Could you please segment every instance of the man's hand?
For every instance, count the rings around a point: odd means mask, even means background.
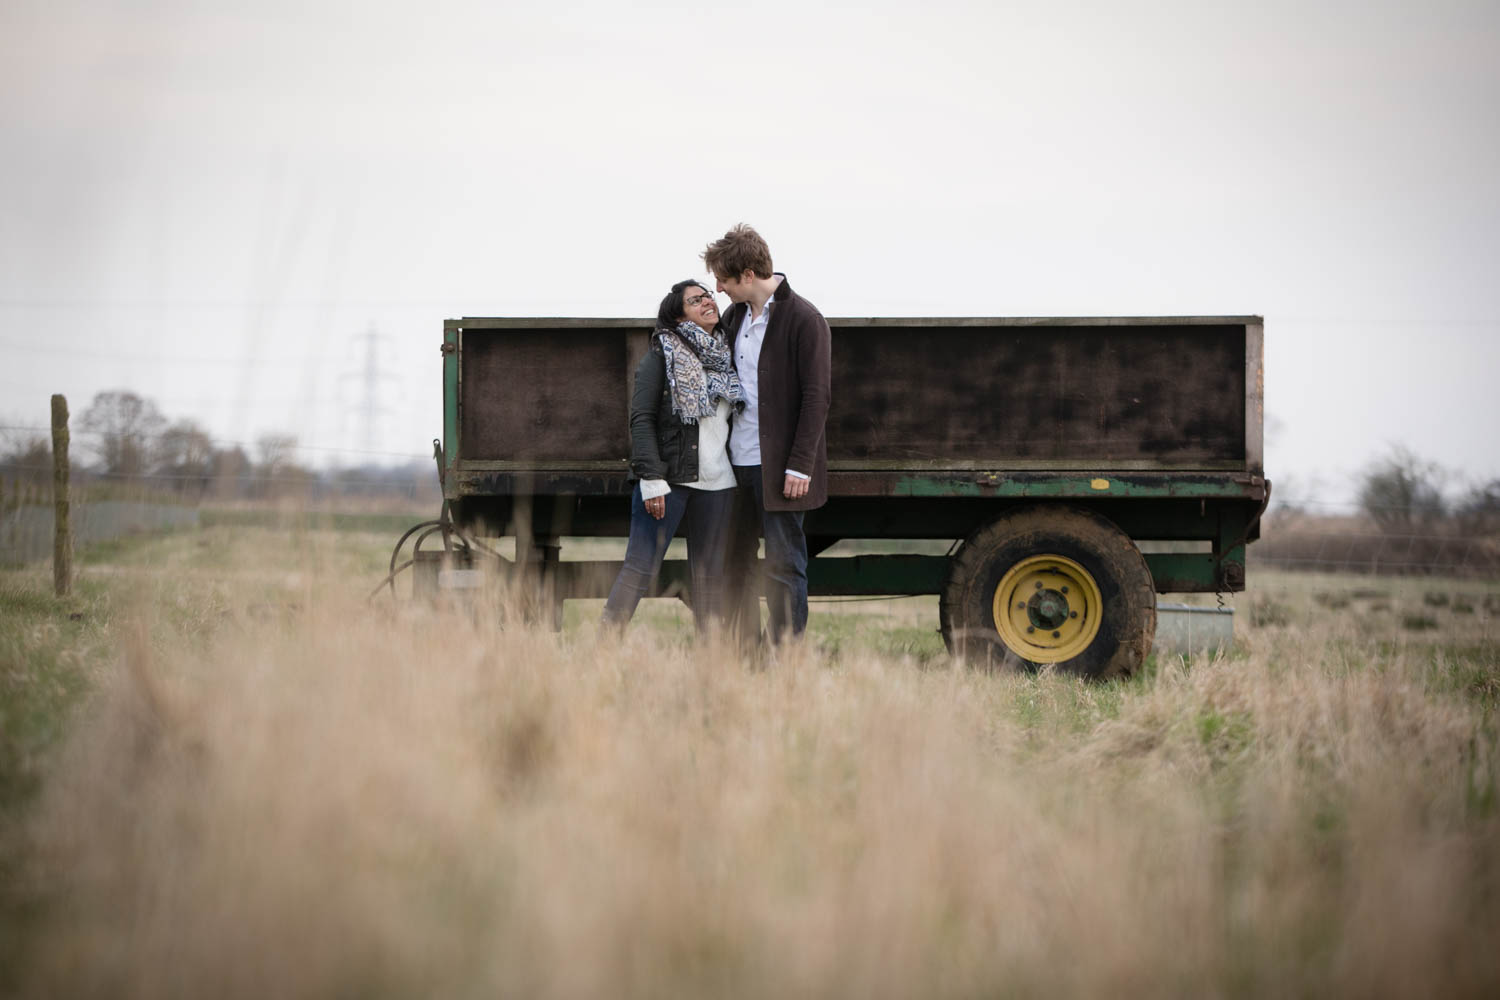
[[[810,485],[810,479],[800,477],[787,473],[784,482],[783,495],[785,499],[792,500],[798,499],[808,494]]]
[[[644,500],[644,505],[646,512],[659,521],[665,517],[665,496],[651,498]]]

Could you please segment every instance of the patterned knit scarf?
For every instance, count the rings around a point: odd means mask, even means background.
[[[719,399],[728,400],[735,412],[743,410],[745,403],[744,393],[734,368],[727,341],[705,331],[696,322],[684,321],[673,331],[658,328],[657,333],[662,346],[673,411],[684,423],[697,423],[699,418],[714,415]]]

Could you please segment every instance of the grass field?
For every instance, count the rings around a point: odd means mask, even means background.
[[[163,538],[122,542],[88,552],[74,598],[54,601],[46,566],[0,574],[0,987],[36,996],[514,996],[1493,995],[1500,989],[1500,587],[1477,583],[1255,573],[1237,604],[1237,649],[1215,658],[1153,660],[1131,681],[1089,686],[1057,675],[983,674],[951,663],[937,634],[936,599],[814,604],[811,641],[754,670],[727,648],[694,644],[685,608],[649,601],[622,642],[596,634],[597,602],[570,602],[563,633],[499,628],[492,615],[364,601],[383,574],[394,534],[305,521],[255,523],[242,518]]]

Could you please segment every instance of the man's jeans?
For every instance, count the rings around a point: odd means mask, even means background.
[[[606,603],[602,618],[604,624],[622,626],[631,619],[641,598],[653,588],[669,543],[681,525],[687,537],[692,607],[698,632],[705,633],[713,622],[722,627],[725,619],[726,560],[737,489],[711,491],[676,485],[665,497],[665,517],[659,520],[646,513],[638,482],[632,496],[630,532],[624,563]]]
[[[732,576],[746,585],[750,582],[749,570],[754,566],[758,536],[765,535],[766,551],[763,572],[771,640],[778,643],[788,632],[796,638],[804,632],[808,619],[807,544],[803,529],[804,511],[765,511],[761,466],[735,466],[734,472],[740,487],[732,552]],[[741,628],[759,632],[759,608],[752,588],[748,597],[740,604]]]

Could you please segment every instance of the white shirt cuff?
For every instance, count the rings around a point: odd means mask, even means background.
[[[671,487],[664,479],[642,479],[639,484],[643,500],[665,496],[671,492]]]
[[[786,474],[796,478],[806,480],[810,479],[809,475],[789,469],[786,469]]]

